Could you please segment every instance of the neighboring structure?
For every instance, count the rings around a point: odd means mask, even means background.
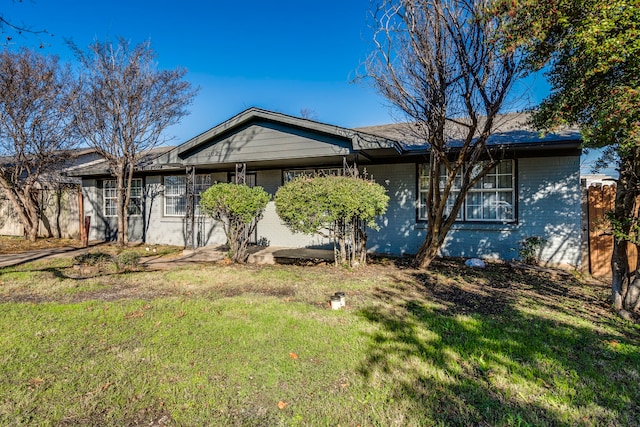
[[[356,129],[349,129],[263,110],[251,108],[180,145],[139,166],[134,182],[133,205],[129,219],[130,240],[191,247],[226,243],[222,228],[211,219],[200,216],[197,206],[198,194],[214,182],[244,181],[250,185],[260,185],[273,195],[284,182],[300,174],[315,173],[328,174],[339,173],[353,165],[386,188],[391,199],[386,215],[380,219],[380,231],[369,231],[368,245],[371,252],[399,255],[415,253],[425,236],[423,195],[427,182],[423,169],[429,157],[426,146],[404,135],[403,124]],[[498,131],[490,140],[505,159],[468,195],[459,217],[442,249],[442,255],[453,256],[511,259],[518,257],[518,242],[527,237],[538,236],[547,240],[540,257],[546,263],[578,266],[581,258],[580,139],[578,131],[541,136],[522,125],[527,119],[522,115],[506,115]],[[112,240],[116,237],[115,183],[104,163],[75,170],[74,175],[81,176],[86,214],[92,217],[90,239]],[[292,234],[280,221],[271,202],[258,226],[255,241],[260,244],[291,247],[320,247],[329,243],[320,237]]]
[[[36,190],[42,211],[38,236],[76,239],[80,237],[80,230],[82,203],[82,198],[79,189],[81,182],[80,178],[71,178],[67,176],[78,168],[102,162],[102,158],[93,149],[84,148],[69,151],[68,162],[61,166],[59,170],[43,175]],[[0,190],[0,235],[19,236],[24,236],[24,228],[11,203],[7,198],[2,190]]]

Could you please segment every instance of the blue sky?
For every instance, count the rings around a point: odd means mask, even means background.
[[[254,106],[298,116],[302,109],[312,110],[316,120],[346,127],[354,127],[389,123],[393,121],[385,100],[365,83],[353,83],[357,70],[371,48],[367,18],[370,8],[370,0],[281,1],[136,1],[26,0],[22,2],[3,0],[2,12],[16,24],[23,24],[35,29],[45,29],[54,36],[14,36],[15,45],[37,46],[41,40],[45,46],[44,50],[69,60],[73,59],[65,40],[70,39],[82,49],[96,39],[103,40],[122,36],[136,43],[149,39],[158,56],[159,66],[165,68],[184,67],[190,70],[186,78],[201,89],[188,116],[179,125],[170,129],[168,134],[177,138],[170,143],[176,144],[196,135],[249,107]],[[544,80],[540,78],[521,86],[518,90],[539,99]]]
[[[30,0],[18,1],[2,0],[1,12],[15,24],[45,30],[54,35],[26,36],[13,35],[15,45],[36,47],[43,41],[45,51],[70,61],[74,59],[65,41],[69,39],[82,49],[94,41],[122,36],[135,43],[150,40],[161,68],[184,67],[188,69],[187,80],[201,89],[188,115],[179,125],[168,130],[167,137],[174,137],[170,144],[178,144],[253,106],[298,116],[303,108],[314,111],[314,119],[344,127],[354,127],[391,123],[393,119],[385,100],[366,84],[352,82],[360,65],[372,47],[367,18],[370,8],[370,0],[336,0],[312,1],[300,0],[188,1],[166,1],[112,0],[108,1],[66,0]],[[522,83],[514,89],[520,99],[519,106],[538,103],[548,90],[545,80],[539,75]]]
[[[299,116],[301,108],[315,111],[315,119],[346,127],[364,126],[391,122],[384,100],[365,84],[350,83],[370,48],[367,24],[369,0],[281,1],[157,1],[115,0],[109,1],[39,0],[16,2],[5,0],[1,11],[16,24],[24,24],[34,29],[44,28],[55,36],[14,36],[15,45],[37,46],[40,40],[44,42],[46,51],[71,60],[72,55],[64,40],[71,39],[77,46],[84,48],[96,39],[114,38],[120,35],[136,43],[149,39],[158,56],[159,66],[165,68],[180,66],[188,69],[187,79],[201,88],[188,117],[170,131],[177,137],[174,144],[189,138],[252,106]]]

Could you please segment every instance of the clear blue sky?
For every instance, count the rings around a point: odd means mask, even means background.
[[[370,10],[370,0],[326,0],[322,1],[294,0],[197,1],[83,0],[0,0],[0,12],[14,24],[27,26],[35,30],[45,29],[54,36],[14,35],[14,45],[37,47],[42,40],[45,52],[59,55],[62,59],[72,61],[73,57],[65,41],[69,39],[82,49],[95,40],[113,39],[122,36],[134,43],[150,40],[161,68],[185,67],[189,71],[186,78],[201,91],[190,108],[191,114],[165,133],[173,146],[203,132],[247,108],[254,106],[297,116],[303,109],[313,110],[316,120],[349,128],[390,123],[394,120],[384,99],[365,83],[352,83],[358,68],[372,47],[367,17]],[[519,101],[514,106],[535,105],[549,92],[544,77],[537,76],[519,84],[514,91]],[[590,163],[595,155],[591,154],[582,162]]]
[[[0,11],[15,24],[23,24],[35,29],[45,29],[54,36],[15,36],[15,45],[37,46],[41,40],[44,44],[44,50],[69,60],[73,59],[65,40],[70,39],[83,49],[96,39],[103,40],[122,36],[135,43],[150,40],[161,68],[184,67],[188,69],[187,79],[201,89],[188,116],[178,125],[169,130],[169,134],[177,138],[170,143],[178,144],[252,106],[299,116],[301,109],[313,110],[316,120],[346,127],[353,127],[391,123],[393,119],[384,99],[365,83],[351,83],[359,66],[371,48],[367,18],[370,8],[370,0],[335,0],[313,1],[300,0],[188,1],[166,1],[112,0],[108,1],[50,0],[1,1]],[[543,78],[538,77],[519,86],[516,91],[536,104],[548,89]]]
[[[364,126],[391,122],[384,100],[365,84],[350,83],[370,47],[366,21],[370,0],[278,1],[164,1],[114,0],[109,1],[47,0],[26,0],[22,2],[2,0],[2,13],[16,24],[24,24],[34,29],[45,29],[55,36],[14,36],[16,45],[37,46],[41,39],[45,45],[44,51],[57,54],[64,59],[73,59],[64,39],[70,39],[82,49],[96,39],[114,38],[120,35],[136,43],[149,39],[158,56],[159,66],[165,68],[180,66],[188,69],[187,80],[201,88],[189,115],[171,132],[178,137],[173,144],[183,141],[252,106],[299,116],[301,108],[313,110],[317,120],[347,127]]]

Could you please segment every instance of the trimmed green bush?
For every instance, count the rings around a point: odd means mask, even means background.
[[[200,205],[203,212],[222,223],[226,235],[229,248],[229,258],[235,262],[246,262],[248,257],[247,248],[250,238],[253,233],[258,222],[262,217],[265,208],[271,197],[262,187],[250,187],[243,184],[219,183],[213,185],[201,194]]]
[[[111,255],[103,252],[96,252],[92,253],[86,253],[75,256],[73,259],[74,264],[77,264],[85,266],[103,266],[109,264],[113,262]]]
[[[125,250],[120,253],[116,256],[115,261],[119,270],[126,268],[138,268],[139,262],[141,255],[138,251],[134,250]]]
[[[358,259],[362,262],[366,262],[366,227],[378,229],[374,219],[386,212],[389,198],[384,187],[370,180],[343,176],[327,176],[311,177],[301,176],[287,183],[278,190],[275,197],[276,211],[284,223],[294,232],[309,234],[318,234],[333,239],[336,252],[336,263],[347,263],[351,265]]]

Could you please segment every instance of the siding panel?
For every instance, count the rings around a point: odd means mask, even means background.
[[[209,164],[235,162],[244,162],[324,156],[346,155],[351,152],[350,143],[337,138],[271,124],[252,124],[228,137],[201,145],[197,151],[186,153],[182,156],[191,163],[198,164]]]

